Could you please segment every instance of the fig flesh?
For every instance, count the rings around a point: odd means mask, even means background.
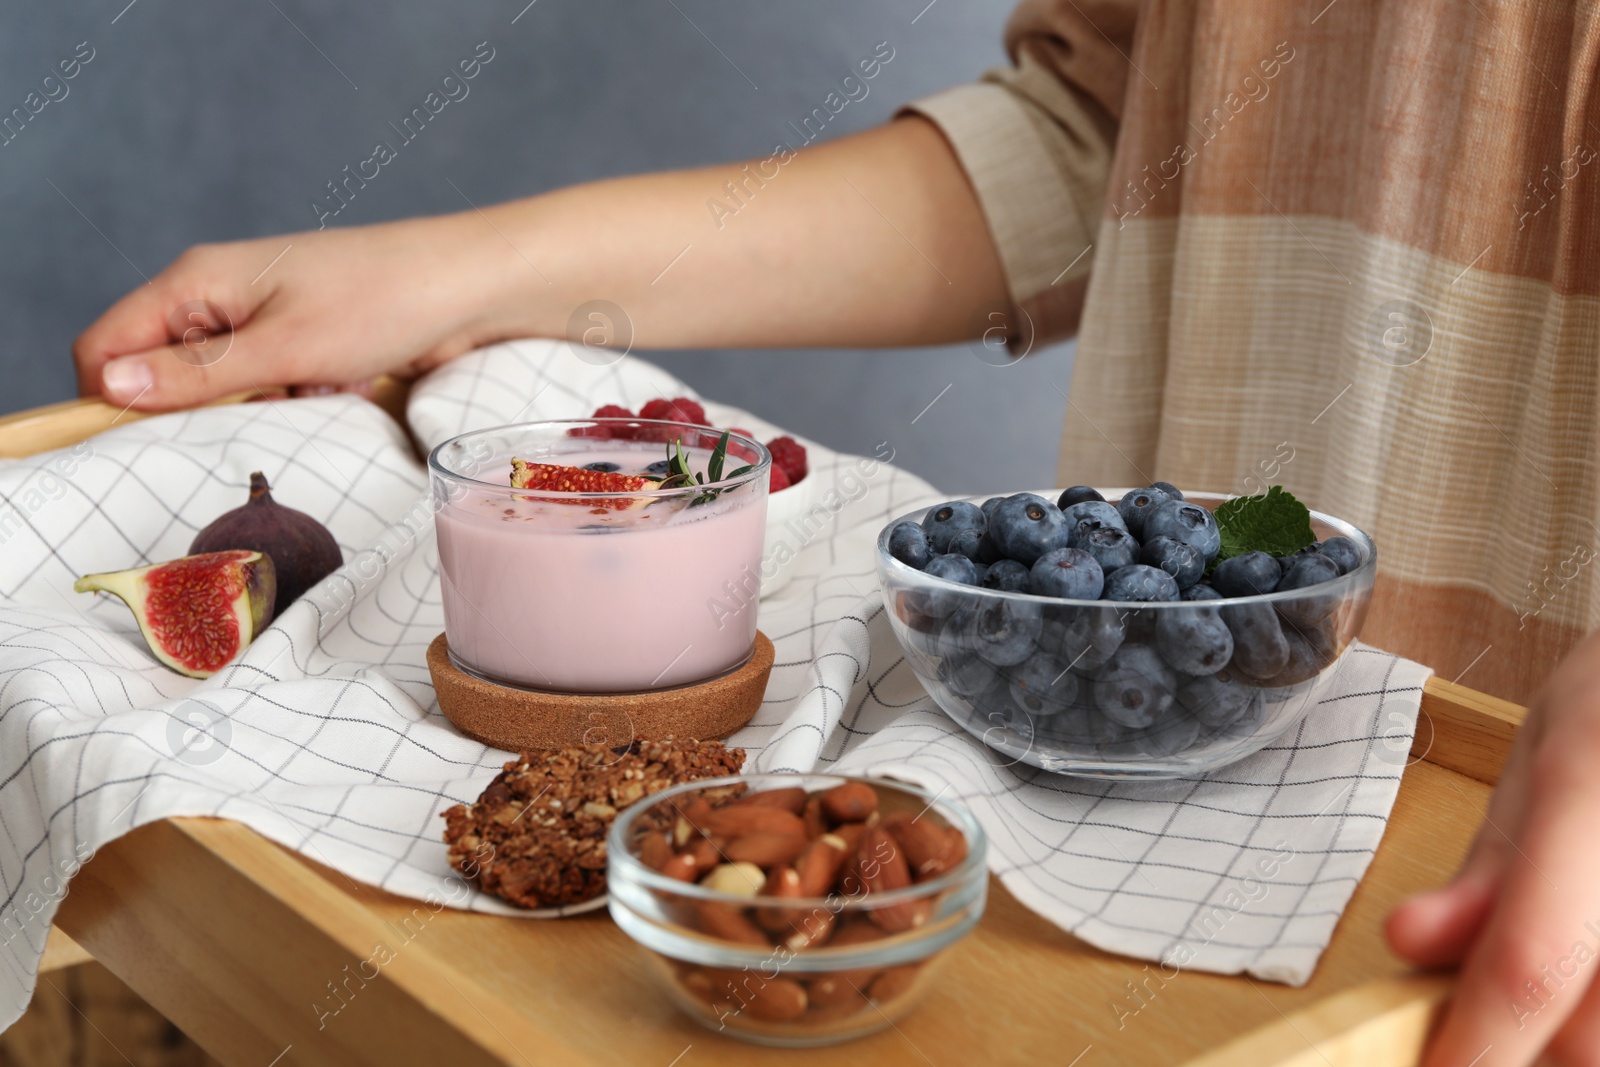
[[[74,587],[77,592],[106,592],[121,598],[133,612],[151,652],[167,667],[194,678],[208,678],[240,653],[273,619],[276,582],[273,561],[257,551],[228,551],[191,556],[130,570],[87,575],[78,579]]]
[[[281,615],[293,602],[343,563],[341,549],[329,531],[310,515],[274,502],[268,481],[260,471],[251,474],[250,497],[245,504],[217,518],[197,534],[189,548],[190,555],[233,550],[257,551],[271,558],[277,577],[275,614]]]

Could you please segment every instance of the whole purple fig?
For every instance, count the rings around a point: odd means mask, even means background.
[[[307,590],[343,564],[341,549],[329,531],[320,523],[303,512],[274,502],[267,479],[260,471],[251,474],[250,495],[245,504],[220,516],[197,534],[189,549],[189,555],[232,550],[261,552],[271,559],[278,579],[274,615],[279,615]]]

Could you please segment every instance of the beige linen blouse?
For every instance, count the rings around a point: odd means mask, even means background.
[[[1005,39],[1016,66],[913,105],[944,131],[969,174],[997,243],[1012,298],[1042,339],[1080,333],[1059,468],[1062,484],[1143,485],[1155,480],[1238,494],[1280,481],[1312,506],[1361,524],[1379,543],[1379,592],[1363,638],[1477,688],[1525,702],[1557,659],[1600,620],[1596,570],[1600,324],[1600,31],[1594,5],[1525,0],[1148,1],[1028,0],[1013,14]]]

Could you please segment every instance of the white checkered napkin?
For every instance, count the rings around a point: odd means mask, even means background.
[[[208,409],[123,425],[76,448],[0,464],[0,931],[8,964],[0,980],[7,1024],[24,1010],[63,880],[90,852],[141,823],[179,814],[228,816],[359,881],[477,911],[511,910],[472,891],[448,870],[439,813],[478,795],[508,756],[459,736],[437,710],[423,656],[443,624],[425,472],[402,434],[379,410],[356,398],[332,397]],[[874,596],[873,537],[888,519],[939,498],[925,482],[892,467],[892,441],[875,457],[844,456],[809,443],[815,505],[788,536],[797,576],[761,606],[761,626],[777,644],[777,664],[758,716],[734,738],[763,767],[854,767],[915,777],[971,803],[995,840],[995,865],[1020,899],[1106,948],[1156,956],[1227,894],[1253,856],[1285,839],[1294,853],[1260,899],[1199,948],[1193,964],[1298,980],[1308,972],[1379,837],[1399,772],[1374,756],[1372,722],[1410,730],[1421,670],[1368,650],[1355,657],[1345,693],[1288,742],[1201,783],[1111,788],[1001,767],[938,713],[905,667]],[[71,593],[75,576],[182,556],[197,528],[243,501],[250,471],[265,472],[279,500],[327,523],[344,550],[347,565],[282,615],[234,664],[205,682],[182,678],[153,661],[120,603]],[[598,368],[556,342],[523,342],[492,347],[442,367],[414,389],[409,416],[426,448],[462,430],[529,418],[582,417],[606,402],[637,408],[652,396],[694,396],[682,383],[635,358]],[[743,411],[708,405],[715,422],[745,426],[765,439],[780,431]]]

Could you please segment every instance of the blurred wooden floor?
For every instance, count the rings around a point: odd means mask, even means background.
[[[0,1067],[221,1067],[220,1061],[215,1060],[98,963],[91,961],[41,974],[35,995],[25,1016],[0,1036]]]

